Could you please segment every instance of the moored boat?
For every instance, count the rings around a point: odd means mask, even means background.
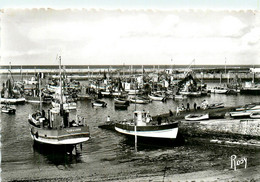
[[[92,102],[92,106],[101,107],[106,107],[107,105],[107,103],[101,100],[95,100]]]
[[[223,108],[224,107],[224,103],[214,103],[212,104],[211,104],[207,107],[210,109]]]
[[[26,99],[24,98],[0,98],[1,103],[5,103],[16,104],[21,104],[25,103]]]
[[[178,132],[178,122],[168,123],[157,124],[153,124],[151,123],[151,119],[148,112],[142,111],[135,111],[134,114],[134,120],[132,121],[125,121],[118,123],[115,124],[115,130],[120,133],[126,135],[130,136],[134,136],[146,138],[169,139],[176,139]]]
[[[211,89],[210,88],[211,93],[222,94],[226,94],[228,91],[228,89],[224,87],[222,87],[218,86],[220,87],[215,87]]]
[[[77,144],[81,144],[89,140],[90,136],[89,128],[86,123],[86,119],[78,116],[72,121],[69,117],[69,112],[63,109],[63,101],[61,73],[61,67],[60,70],[60,107],[58,108],[56,107],[51,109],[46,112],[42,109],[40,101],[40,111],[36,111],[34,114],[29,114],[28,121],[30,132],[31,137],[35,142],[53,146],[58,147],[65,147],[66,151],[71,153],[73,149]],[[40,100],[41,98],[41,92],[40,95]],[[60,62],[61,60],[59,56]]]
[[[186,96],[195,97],[201,96],[201,91],[192,91],[194,92],[190,91],[180,91],[179,93],[182,95]]]
[[[73,147],[90,139],[90,134],[89,129],[85,122],[85,118],[78,119],[77,117],[75,120],[69,121],[69,113],[64,110],[62,111],[57,108],[53,108],[47,112],[47,118],[45,115],[45,111],[37,111],[36,113],[30,114],[28,119],[30,134],[33,140],[40,143],[58,146],[65,145]]]
[[[4,113],[11,114],[15,114],[16,110],[15,107],[13,107],[8,104],[5,104],[1,106],[1,112]]]
[[[129,99],[130,101],[130,102],[138,104],[147,104],[151,101],[150,100],[138,97],[134,97]]]
[[[205,120],[209,119],[209,114],[207,113],[205,114],[190,114],[185,116],[185,120],[190,121],[196,121]]]
[[[230,112],[230,116],[233,117],[251,117],[249,116],[253,113],[260,112],[260,103],[250,103],[252,104],[248,104],[243,107],[241,107],[234,110],[236,111]]]
[[[260,119],[260,112],[254,112],[250,114],[250,118],[256,119]]]
[[[118,104],[129,105],[129,100],[121,98],[114,98],[115,104]]]
[[[148,96],[151,100],[158,101],[164,101],[166,98],[160,95],[156,94],[151,94],[153,95],[148,95]]]

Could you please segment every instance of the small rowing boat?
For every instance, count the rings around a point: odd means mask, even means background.
[[[250,118],[256,119],[260,119],[260,112],[254,112],[250,114]]]
[[[4,113],[11,114],[15,114],[16,110],[15,108],[10,106],[10,105],[5,104],[1,106],[1,112]]]
[[[106,107],[107,105],[107,103],[101,100],[94,100],[96,101],[92,102],[92,106],[101,107]]]
[[[190,114],[186,116],[185,115],[185,120],[190,121],[196,121],[205,120],[209,119],[209,114],[208,113],[206,114]]]

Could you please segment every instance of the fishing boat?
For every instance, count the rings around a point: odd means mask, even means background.
[[[94,100],[92,103],[92,108],[93,106],[100,107],[106,107],[107,105],[107,103],[101,100]]]
[[[52,108],[54,109],[49,110],[46,117],[44,112],[37,111],[36,113],[30,114],[28,120],[31,138],[36,142],[44,144],[53,145],[59,147],[65,147],[70,153],[75,146],[89,140],[90,136],[89,128],[85,122],[85,118],[77,119],[70,121],[69,118],[69,113],[64,110],[62,111],[57,108]]]
[[[243,107],[241,107],[234,110],[236,111],[230,112],[230,116],[233,117],[250,117],[251,114],[256,112],[260,112],[260,103],[250,103],[252,104],[248,104]]]
[[[76,145],[85,142],[89,140],[90,136],[89,128],[86,123],[86,119],[78,116],[72,121],[69,117],[69,111],[63,110],[63,106],[62,97],[61,98],[60,108],[53,108],[45,112],[42,108],[40,101],[40,110],[32,114],[29,114],[28,121],[30,132],[31,138],[37,143],[59,147],[63,147],[68,152],[72,152]],[[62,81],[60,76],[60,86]],[[62,94],[62,88],[61,91]],[[41,98],[41,93],[40,96]]]
[[[151,122],[151,117],[150,117],[148,112],[144,111],[134,111],[134,117],[133,121],[123,121],[115,124],[115,130],[120,133],[129,136],[135,136],[145,138],[149,138],[156,139],[154,138],[161,139],[176,139],[178,132],[178,122],[169,123],[155,124]]]
[[[250,114],[250,118],[256,119],[260,119],[260,112],[254,112]]]
[[[1,105],[1,112],[4,113],[11,114],[15,114],[16,110],[15,107],[10,106],[10,104],[3,104],[5,105]]]
[[[166,99],[166,98],[160,95],[156,94],[151,94],[153,95],[148,95],[148,96],[151,100],[158,101],[165,101]]]
[[[206,114],[190,114],[185,116],[185,120],[190,121],[196,121],[205,120],[209,119],[209,114],[208,113]]]
[[[1,95],[0,102],[3,103],[17,104],[21,104],[25,103],[26,99],[19,93],[21,92],[13,87],[15,87],[12,82],[10,78],[9,77],[4,85],[3,83],[3,87],[1,91]]]

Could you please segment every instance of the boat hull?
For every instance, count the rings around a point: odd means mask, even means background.
[[[170,139],[176,139],[178,132],[178,124],[177,122],[175,123],[163,125],[159,125],[153,126],[154,125],[148,126],[137,126],[136,129],[136,133],[135,130],[135,126],[133,125],[124,124],[116,123],[115,128],[116,131],[123,134],[132,136],[136,136],[135,135],[139,137],[150,138]]]
[[[209,119],[209,114],[198,115],[194,114],[190,114],[186,116],[185,115],[185,120],[190,121],[196,121],[205,120]]]
[[[230,116],[233,117],[250,117],[251,114],[258,112],[260,112],[260,108],[258,107],[254,108],[256,109],[241,110],[236,111],[232,112],[230,112]]]
[[[24,98],[0,98],[0,102],[3,103],[17,104],[21,104],[25,103],[26,99]]]
[[[240,94],[244,94],[255,95],[260,95],[260,88],[243,88],[240,90]]]
[[[31,138],[35,141],[41,143],[45,144],[61,146],[62,145],[74,145],[79,144],[85,142],[89,140],[90,136],[89,130],[87,126],[75,127],[66,128],[58,129],[50,129],[40,128],[33,125],[32,125],[29,120],[29,126]]]
[[[11,114],[15,114],[16,110],[14,109],[10,109],[12,108],[6,109],[2,108],[1,111],[3,113]]]
[[[166,98],[163,97],[160,97],[149,95],[148,96],[149,98],[155,101],[162,101]]]
[[[136,99],[131,99],[129,100],[133,103],[140,104],[147,104],[151,101],[146,100]]]
[[[196,97],[201,96],[201,92],[189,92],[181,91],[180,94],[185,96]]]

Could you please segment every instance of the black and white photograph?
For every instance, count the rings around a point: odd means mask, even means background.
[[[179,6],[165,0],[161,3],[153,1],[133,1],[133,4],[122,0],[120,6],[114,0],[109,3],[101,0],[83,7],[49,5],[29,6],[2,4],[0,16],[1,26],[0,33],[0,87],[1,117],[0,121],[1,153],[1,181],[160,181],[164,182],[193,181],[260,181],[260,22],[259,1],[254,1],[253,8],[242,8],[244,4],[234,9],[217,7]]]

